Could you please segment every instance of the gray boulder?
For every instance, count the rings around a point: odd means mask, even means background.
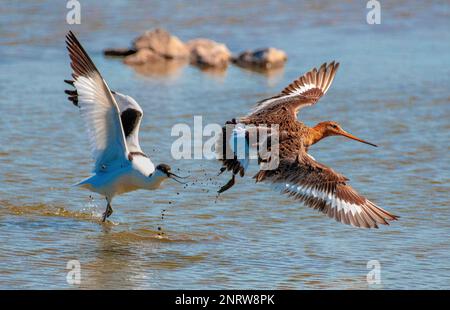
[[[149,49],[141,49],[136,52],[136,53],[129,55],[124,58],[123,62],[128,65],[142,65],[151,62],[164,60],[166,59],[153,51]]]
[[[284,66],[284,65],[287,60],[287,55],[284,51],[274,48],[270,47],[270,48],[259,49],[252,51],[246,51],[242,53],[238,56],[232,59],[233,63],[239,66],[244,67],[253,67],[266,69],[270,69]]]
[[[231,53],[225,44],[219,43],[215,41],[203,38],[198,38],[187,42],[186,45],[190,53],[190,60],[191,64],[203,67],[226,68],[229,62],[231,57]]]
[[[109,48],[111,49],[106,49],[104,50],[104,54],[105,56],[124,57],[130,55],[131,55],[137,52],[135,49],[129,48]]]
[[[159,28],[149,31],[147,31],[136,39],[133,44],[135,49],[139,50],[143,49],[147,49],[151,50],[157,54],[167,59],[181,59],[189,57],[189,51],[185,44],[177,37],[172,35],[164,29]]]

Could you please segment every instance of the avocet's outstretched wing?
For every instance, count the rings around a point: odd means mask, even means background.
[[[131,152],[138,152],[143,153],[139,143],[139,131],[141,122],[143,115],[143,111],[139,104],[130,96],[125,95],[115,91],[112,91],[120,110],[120,115],[128,149]]]
[[[392,214],[376,205],[363,196],[357,193],[351,186],[347,184],[348,179],[330,168],[317,162],[303,150],[300,150],[297,156],[281,158],[280,163],[278,168],[274,170],[260,170],[255,176],[256,182],[266,181],[272,183],[276,189],[288,195],[310,207],[315,209],[342,223],[358,227],[369,228],[377,228],[379,224],[388,225],[388,221],[396,220],[398,216]]]
[[[333,61],[329,64],[325,63],[318,69],[315,68],[301,76],[290,84],[279,94],[270,98],[265,99],[258,102],[249,116],[250,118],[256,114],[268,116],[272,114],[277,113],[282,109],[292,112],[291,115],[296,117],[298,110],[306,106],[310,106],[316,103],[327,91],[333,81],[339,65],[340,64]]]
[[[66,43],[70,58],[73,71],[72,75],[74,80],[73,84],[77,90],[77,103],[79,107],[90,137],[91,147],[95,163],[95,172],[102,171],[113,165],[128,163],[128,156],[129,152],[125,140],[119,109],[117,104],[112,94],[105,81],[71,30],[66,37]]]
[[[138,152],[143,153],[139,143],[139,131],[141,122],[143,115],[143,111],[139,104],[131,97],[120,93],[113,90],[111,91],[119,107],[122,126],[126,140],[127,147],[129,152]],[[79,106],[78,101],[78,94],[76,88],[73,90],[65,90],[65,93],[69,95],[68,99],[76,106]],[[74,81],[70,80],[65,80],[65,82],[75,87]]]

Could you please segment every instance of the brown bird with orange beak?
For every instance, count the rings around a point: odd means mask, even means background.
[[[264,161],[259,158],[260,170],[254,177],[257,182],[268,182],[276,189],[340,222],[357,227],[370,228],[378,228],[378,224],[388,225],[388,221],[396,220],[398,217],[379,207],[355,191],[348,183],[348,179],[330,168],[316,161],[307,151],[310,146],[329,136],[342,136],[377,147],[376,145],[361,139],[343,130],[338,123],[330,121],[322,122],[313,127],[308,127],[297,119],[298,111],[305,107],[314,105],[327,91],[334,79],[339,64],[333,61],[329,64],[324,63],[319,69],[314,68],[287,86],[279,95],[259,101],[250,114],[227,123],[217,141],[216,150],[219,159],[222,163],[221,173],[227,170],[232,172],[232,179],[217,192],[221,193],[232,187],[235,183],[235,177],[238,173],[243,178],[249,162],[249,158],[240,158],[235,149],[236,141],[242,138],[247,149],[253,147],[248,136],[256,134],[260,128],[266,130],[269,125],[278,125],[278,143],[272,145],[268,142],[269,150],[277,147],[278,165],[272,169],[261,169],[261,165]],[[231,152],[232,156],[227,156]]]

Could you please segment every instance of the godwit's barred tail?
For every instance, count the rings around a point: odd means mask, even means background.
[[[275,125],[279,125],[279,166],[272,170],[260,170],[255,176],[256,182],[269,182],[277,189],[312,208],[316,209],[345,224],[367,228],[377,228],[379,224],[387,225],[389,221],[398,219],[398,217],[378,207],[373,203],[359,194],[347,183],[348,179],[326,166],[315,161],[307,152],[309,147],[326,137],[339,135],[374,146],[376,145],[356,137],[342,129],[338,123],[329,121],[320,123],[313,127],[309,127],[297,120],[297,112],[304,107],[314,105],[327,91],[333,81],[339,65],[333,61],[329,64],[324,63],[320,68],[311,70],[287,86],[280,94],[263,100],[258,103],[250,114],[227,123],[235,126],[250,125],[257,127]],[[248,162],[237,158],[237,153],[231,154],[235,156],[223,158],[219,156],[223,166],[221,172],[228,170],[232,172],[232,179],[218,191],[220,193],[231,188],[234,184],[236,175],[244,176],[246,168],[243,164]],[[229,153],[236,136],[227,132],[221,134],[215,148],[223,155]]]

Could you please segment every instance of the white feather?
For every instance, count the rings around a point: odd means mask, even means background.
[[[114,97],[118,105],[119,109],[121,113],[128,109],[132,109],[137,111],[141,113],[135,128],[126,138],[126,142],[129,152],[142,152],[139,142],[139,133],[141,122],[143,115],[143,110],[139,104],[130,96],[122,94],[118,92],[114,92]]]
[[[299,194],[320,199],[330,205],[330,207],[335,209],[338,211],[343,210],[346,215],[349,212],[351,212],[353,216],[362,212],[364,210],[358,205],[350,203],[338,198],[334,194],[318,190],[310,186],[304,186],[293,184],[288,183],[282,184],[276,184],[276,183],[272,186],[274,190],[283,192],[284,191],[288,191]]]
[[[126,165],[128,150],[126,145],[121,123],[120,114],[117,104],[108,89],[105,81],[98,75],[88,77],[80,76],[73,82],[78,91],[78,103],[80,107],[80,111],[86,127],[88,131],[91,144],[91,149],[95,162],[95,166],[94,171],[102,171],[106,167]]]
[[[231,139],[230,143],[232,151],[233,151],[244,170],[248,169],[249,161],[249,146],[246,137],[246,130],[244,124],[237,124],[233,130],[233,132],[230,138]]]

